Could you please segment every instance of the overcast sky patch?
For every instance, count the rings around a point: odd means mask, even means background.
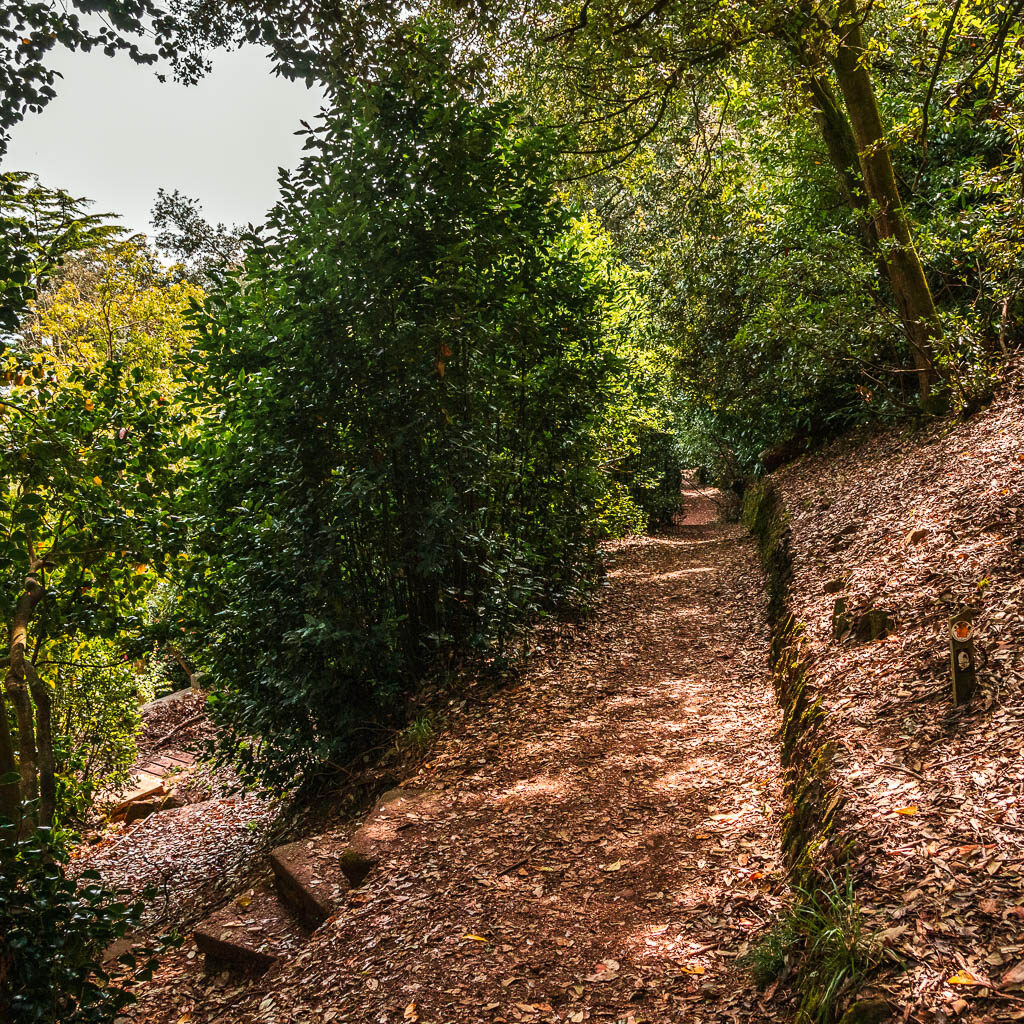
[[[186,88],[171,82],[160,84],[151,68],[136,65],[126,57],[107,58],[97,51],[87,54],[57,51],[52,62],[65,77],[57,86],[58,96],[41,114],[31,114],[15,128],[3,169],[34,171],[43,183],[95,201],[94,211],[118,213],[127,229],[150,232],[149,213],[157,188],[177,189],[201,201],[208,219],[228,223],[259,222],[276,197],[278,167],[293,167],[300,158],[302,140],[294,135],[301,119],[310,120],[319,110],[322,93],[274,75],[266,54],[252,47],[218,55],[212,73],[198,85]]]

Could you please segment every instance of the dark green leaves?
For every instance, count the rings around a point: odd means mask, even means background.
[[[533,616],[584,598],[594,574],[594,514],[603,489],[596,440],[608,379],[620,366],[602,337],[604,285],[599,262],[553,192],[549,141],[514,127],[515,107],[470,97],[449,70],[452,46],[431,26],[418,26],[381,60],[380,80],[353,87],[308,135],[308,158],[282,184],[282,197],[241,272],[194,315],[208,371],[193,400],[209,410],[198,443],[202,476],[197,512],[207,606],[218,626],[208,651],[222,689],[216,709],[235,735],[261,736],[261,746],[242,755],[276,784],[316,765],[344,763],[403,709],[404,697],[423,676],[472,653],[502,660],[512,639]]]
[[[69,254],[80,251],[115,232],[116,227],[104,222],[103,217],[85,213],[86,200],[77,199],[62,191],[44,187],[32,175],[21,172],[0,173],[0,332],[12,332],[17,329],[29,303],[42,283]],[[0,154],[2,150],[2,116],[0,116]]]

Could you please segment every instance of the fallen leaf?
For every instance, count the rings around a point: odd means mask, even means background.
[[[420,1020],[415,999],[405,1007],[403,1019],[415,1022]]]
[[[967,968],[963,968],[946,980],[948,984],[957,985],[964,985],[986,987],[995,987],[991,981],[987,978],[974,972]]]
[[[908,931],[908,925],[898,925],[885,929],[877,934],[877,940],[884,945],[891,945],[899,938]]]
[[[1024,985],[1024,960],[1004,973],[1001,980],[1001,987],[1016,986]]]
[[[918,805],[909,805],[904,807],[896,809],[895,813],[902,815],[916,815],[918,812]]]
[[[621,965],[616,961],[611,959],[607,959],[600,962],[595,966],[594,973],[586,976],[584,980],[591,982],[606,982],[611,981],[618,977],[618,973]]]

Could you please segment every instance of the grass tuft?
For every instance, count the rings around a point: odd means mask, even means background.
[[[421,751],[429,747],[437,735],[437,729],[432,717],[428,714],[424,714],[413,720],[403,731],[401,738],[402,745]]]
[[[783,976],[790,964],[795,964],[796,987],[801,997],[796,1021],[802,1024],[830,1024],[859,989],[877,960],[865,933],[852,879],[849,874],[840,882],[828,874],[824,882],[812,888],[794,887],[795,902],[784,918],[745,954],[744,961],[756,983],[763,988]]]

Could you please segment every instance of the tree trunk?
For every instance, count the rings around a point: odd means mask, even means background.
[[[2,692],[0,692],[0,777],[17,775],[18,769],[8,723],[8,711]],[[15,780],[0,786],[0,818],[17,825],[20,819],[20,787],[18,781]]]
[[[19,799],[23,802],[34,801],[38,795],[38,767],[33,710],[27,682],[26,657],[28,642],[28,626],[37,605],[43,598],[45,591],[33,575],[26,579],[24,590],[18,600],[11,624],[8,668],[4,680],[4,686],[8,697],[14,706],[18,725],[18,761],[21,779]]]
[[[878,241],[859,169],[860,165],[859,153],[848,119],[842,111],[829,81],[821,75],[811,72],[806,83],[807,92],[832,165],[836,173],[840,192],[855,216],[858,230],[865,248],[873,257],[878,258]]]
[[[166,644],[166,651],[171,655],[185,673],[189,681],[190,688],[194,690],[201,689],[196,668],[180,649],[176,646],[172,644]]]
[[[53,750],[52,729],[52,703],[47,685],[39,676],[33,663],[27,657],[24,661],[24,669],[35,708],[39,788],[39,824],[46,827],[52,827],[56,808],[56,768]]]
[[[18,762],[21,779],[20,796],[23,802],[33,801],[38,797],[37,776],[37,765],[34,722],[31,700],[22,672],[15,665],[15,657],[12,653],[11,663],[8,668],[4,680],[4,685],[7,695],[15,709],[18,740]],[[12,645],[13,653],[16,648]],[[23,653],[19,661],[23,659]]]
[[[841,0],[839,8],[840,21],[834,67],[849,118],[876,234],[891,287],[914,359],[921,398],[927,398],[935,378],[932,343],[942,335],[933,298],[912,238],[905,211],[900,198],[870,74],[864,62],[865,50],[861,19],[855,0]]]

